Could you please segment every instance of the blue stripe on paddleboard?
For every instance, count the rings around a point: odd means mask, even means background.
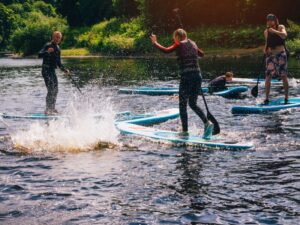
[[[137,119],[124,121],[122,121],[130,124],[143,125],[151,125],[160,123],[165,122],[171,119],[174,119],[179,117],[179,111],[176,107],[176,109],[172,109],[166,110],[161,111],[156,114],[153,114],[153,116]]]
[[[124,94],[136,94],[155,95],[172,95],[179,94],[179,89],[177,88],[162,87],[158,88],[148,87],[143,87],[139,88],[125,88],[119,89],[119,93]],[[231,87],[226,90],[218,92],[212,93],[215,95],[224,97],[240,93],[245,92],[249,89],[248,88],[247,86],[240,86],[236,87]],[[202,88],[203,93],[208,93],[208,88]]]
[[[119,89],[119,93],[122,94],[136,94],[153,95],[172,95],[179,94],[179,88],[161,87],[157,88],[149,87],[142,87],[140,88],[123,88]],[[208,92],[208,88],[202,88],[203,93],[207,93]]]
[[[300,98],[290,98],[289,100],[289,104],[284,104],[284,99],[282,98],[279,99],[271,101],[270,102],[268,105],[258,104],[254,106],[233,106],[232,109],[232,113],[235,114],[259,114],[277,111],[285,109],[300,107]]]
[[[212,148],[228,149],[232,150],[245,149],[249,149],[255,147],[251,144],[242,144],[235,142],[227,142],[221,139],[214,138],[211,140],[205,140],[198,136],[180,137],[179,133],[175,132],[160,130],[141,126],[122,122],[117,124],[117,128],[123,133],[128,134],[132,134],[149,138],[162,141],[166,141],[178,144],[194,145]]]
[[[5,114],[6,113],[2,114],[2,117],[6,119],[22,119],[39,120],[49,120],[58,119],[69,118],[72,116],[64,115],[52,115],[54,116],[43,114],[45,113],[35,113],[24,115],[19,115]],[[117,116],[122,116],[127,117],[131,115],[132,114],[128,111],[124,112],[117,113]],[[101,115],[96,114],[92,116],[95,117],[101,117]]]
[[[226,90],[218,92],[213,93],[213,95],[215,95],[225,97],[229,97],[233,95],[234,95],[248,91],[248,87],[246,86],[242,86],[238,87],[231,87]]]

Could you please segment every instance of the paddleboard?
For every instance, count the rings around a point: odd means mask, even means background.
[[[254,106],[233,106],[232,109],[232,113],[235,114],[259,114],[277,111],[285,109],[300,107],[300,98],[290,98],[289,100],[289,104],[284,104],[284,99],[282,98],[279,99],[271,101],[270,102],[268,105],[260,104],[258,104]]]
[[[173,119],[179,117],[179,111],[176,107],[176,109],[172,109],[164,110],[156,112],[149,114],[145,114],[141,115],[133,114],[127,111],[125,112],[121,112],[117,113],[116,122],[126,121],[127,123],[131,123],[143,125],[151,125],[161,123],[166,121],[170,119]],[[42,113],[37,113],[33,114],[20,115],[4,114],[0,114],[1,117],[5,119],[13,119],[20,120],[18,119],[39,120],[53,120],[70,118],[72,116],[66,115],[58,115],[52,116],[46,115]],[[96,114],[91,116],[96,117],[102,118],[101,117],[101,115]]]
[[[222,139],[214,138],[210,140],[206,140],[198,136],[190,136],[182,137],[179,133],[175,132],[167,131],[138,125],[121,122],[117,124],[117,128],[124,134],[130,134],[144,137],[160,141],[164,141],[177,144],[182,144],[186,145],[206,147],[211,148],[215,148],[232,150],[236,150],[249,149],[254,147],[251,143],[246,144],[242,144],[236,141],[227,141]]]
[[[249,78],[233,78],[233,81],[231,82],[236,83],[240,83],[255,84],[257,83],[257,79]],[[277,79],[272,79],[271,82],[271,84],[280,85],[282,84],[282,81],[280,81]],[[259,82],[259,84],[263,84],[265,83],[265,79],[260,79]]]
[[[119,89],[119,93],[122,94],[133,94],[150,95],[156,96],[159,95],[175,95],[179,94],[179,88],[173,87],[141,87],[139,88],[123,88]],[[207,93],[208,92],[208,88],[202,88],[203,93]]]
[[[179,88],[161,87],[142,87],[140,88],[125,88],[119,89],[119,93],[124,94],[134,94],[151,95],[155,96],[162,95],[175,95],[179,94]],[[248,91],[248,87],[244,86],[238,86],[236,87],[231,87],[226,90],[218,92],[213,93],[213,95],[215,95],[224,97],[228,97],[244,92]],[[208,88],[202,88],[203,93],[208,93]]]
[[[215,95],[225,97],[231,97],[237,95],[241,93],[246,92],[248,91],[248,87],[246,86],[239,86],[237,87],[231,87],[226,90],[218,92],[214,92],[213,95]]]
[[[138,118],[122,121],[128,124],[143,125],[151,125],[160,123],[165,122],[171,119],[174,119],[179,117],[179,110],[178,108],[174,108],[172,109],[162,110],[142,118]]]
[[[66,118],[70,118],[72,116],[68,115],[49,115],[42,113],[31,113],[23,115],[18,115],[2,113],[2,115],[0,112],[0,116],[5,119],[19,119],[38,120],[53,120]],[[131,113],[127,111],[125,112],[121,112],[117,113],[117,117],[123,117],[127,119],[131,114]],[[101,115],[99,114],[94,114],[93,117],[101,117]]]

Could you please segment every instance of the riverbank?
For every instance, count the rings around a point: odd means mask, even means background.
[[[111,54],[104,54],[94,53],[90,52],[87,48],[71,48],[69,49],[62,49],[62,58],[174,58],[175,56],[174,54],[168,55],[163,54],[158,51],[156,53],[140,54],[121,55]],[[258,47],[256,48],[236,48],[210,49],[205,50],[205,57],[235,57],[252,56],[256,56],[260,55],[262,51],[262,47]],[[26,56],[25,57],[19,54],[8,53],[5,55],[14,58],[36,58],[36,55]]]
[[[137,59],[139,58],[143,59],[152,58],[176,58],[175,54],[165,54],[158,52],[160,51],[144,54],[132,54],[128,55],[120,54],[121,55],[113,54],[106,54],[94,53],[90,51],[86,48],[71,48],[69,49],[62,49],[61,53],[62,58],[120,58],[133,58]],[[241,57],[256,57],[262,55],[263,46],[253,48],[217,48],[205,49],[205,58],[212,58],[216,57],[220,58]],[[23,56],[19,54],[9,53],[4,54],[0,57],[19,58],[36,58],[36,55],[27,56]],[[300,55],[293,54],[292,57],[298,59],[300,58]]]

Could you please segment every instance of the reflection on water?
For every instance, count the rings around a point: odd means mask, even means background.
[[[72,115],[72,119],[60,121],[43,122],[18,120],[6,120],[9,128],[0,123],[0,223],[7,224],[297,224],[300,218],[299,196],[300,186],[299,172],[300,138],[299,109],[288,110],[266,115],[232,116],[230,110],[233,105],[248,105],[263,100],[263,88],[259,88],[261,98],[255,100],[248,95],[241,99],[226,99],[215,96],[206,97],[211,111],[220,123],[223,137],[236,140],[253,142],[256,148],[248,151],[217,151],[200,148],[189,148],[158,144],[142,138],[117,134],[113,124],[114,116],[117,111],[131,111],[141,113],[177,107],[178,103],[176,99],[162,96],[121,95],[117,93],[118,87],[147,84],[158,85],[178,85],[178,79],[174,59],[101,59],[77,59],[65,60],[67,66],[72,69],[75,79],[81,86],[85,96],[80,95],[69,79],[59,72],[59,93],[57,107],[61,112]],[[31,112],[43,112],[45,103],[45,88],[40,73],[40,65],[34,60],[23,61],[15,60],[9,62],[0,59],[0,112],[23,114]],[[255,73],[261,70],[261,60],[248,58],[228,59],[211,58],[200,62],[205,79],[231,69],[240,77],[255,77]],[[191,131],[196,134],[203,130],[202,124],[193,113],[189,112]],[[177,130],[181,123],[177,119],[156,126],[163,129]],[[91,151],[101,140],[119,144],[117,148],[103,148]],[[13,148],[11,140],[32,150],[25,152]],[[272,88],[272,98],[283,95],[282,88]],[[300,92],[296,82],[291,89],[291,96],[299,96]],[[290,61],[291,67],[300,67],[299,61]],[[96,113],[102,115],[97,120],[91,115]],[[294,77],[300,78],[299,73],[293,70]],[[199,99],[202,109],[204,103]],[[69,150],[76,148],[76,152]]]

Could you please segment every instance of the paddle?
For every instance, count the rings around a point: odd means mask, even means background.
[[[200,92],[202,96],[206,109],[207,113],[207,119],[213,123],[214,125],[213,135],[216,135],[220,133],[220,127],[218,122],[215,118],[210,112],[205,98],[204,94],[202,90],[202,88],[200,88]],[[180,14],[179,13],[180,10],[177,8],[172,11],[176,14],[176,15],[180,24],[181,28],[183,28],[183,26]]]
[[[181,28],[183,29],[183,25],[180,14],[179,13],[180,9],[179,8],[175,8],[174,10],[173,8],[173,11],[175,14],[177,18]]]
[[[257,83],[255,87],[253,87],[251,91],[251,95],[256,98],[258,97],[258,89],[260,78],[260,73],[258,73]],[[263,55],[263,59],[262,62],[263,60],[263,65],[265,65],[265,55]]]
[[[74,75],[69,74],[68,77],[70,77],[71,81],[81,94],[83,94],[80,88],[79,87],[78,83],[76,82],[73,76]]]
[[[213,135],[216,135],[220,133],[220,127],[218,122],[215,118],[210,112],[207,104],[205,96],[201,88],[200,91],[200,92],[202,96],[207,112],[207,119],[213,123],[214,125]]]
[[[253,87],[251,91],[251,95],[256,98],[258,97],[258,88],[260,77],[260,75],[258,75],[257,82],[256,86]]]
[[[10,128],[9,124],[4,121],[3,115],[4,114],[0,113],[0,121],[5,125],[7,129],[11,129]]]

